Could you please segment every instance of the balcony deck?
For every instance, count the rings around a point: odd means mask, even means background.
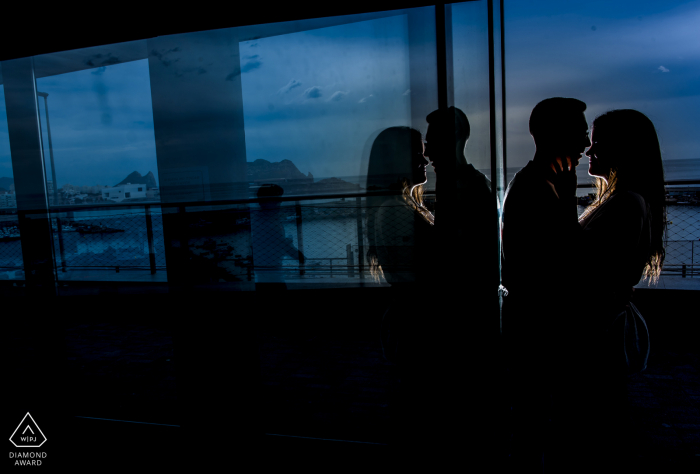
[[[221,410],[227,395],[216,392],[227,379],[233,389],[229,399],[234,418],[252,413],[238,392],[257,393],[260,417],[231,430],[231,442],[260,439],[261,455],[267,464],[284,467],[288,462],[303,462],[310,472],[324,472],[324,457],[332,452],[358,468],[375,462],[392,464],[390,436],[392,424],[391,406],[401,385],[393,365],[383,358],[377,331],[373,329],[378,310],[359,315],[357,326],[349,328],[346,320],[293,324],[281,313],[270,319],[260,312],[257,339],[252,338],[242,346],[234,342],[243,340],[229,329],[238,327],[245,332],[253,327],[233,325],[228,316],[204,319],[186,310],[177,317],[168,317],[178,304],[163,306],[172,296],[149,294],[139,299],[109,298],[105,296],[81,298],[81,303],[103,314],[98,319],[82,312],[59,324],[63,331],[65,352],[58,362],[66,369],[63,394],[72,411],[74,430],[86,430],[110,440],[108,445],[83,440],[98,454],[113,457],[118,446],[130,449],[124,460],[150,456],[157,445],[160,466],[175,465],[181,460],[184,396],[201,404],[201,410]],[[695,292],[640,289],[635,293],[638,306],[648,320],[653,343],[647,371],[630,378],[628,400],[637,437],[634,463],[641,467],[633,472],[675,472],[700,461],[700,354],[694,338],[698,326],[685,311]],[[28,331],[10,331],[8,347],[16,363],[7,371],[14,380],[27,380],[40,369],[41,342]],[[192,354],[183,343],[208,351],[197,359],[212,367],[205,369],[194,393],[183,392],[181,369],[178,362]],[[259,357],[258,383],[247,369],[241,354],[257,346]],[[290,305],[300,304],[304,291],[299,291]],[[153,316],[159,307],[162,311],[158,318],[138,317],[138,313]],[[117,305],[132,309],[123,318]],[[69,308],[76,299],[61,298]],[[128,423],[107,420],[139,421],[152,424]],[[153,446],[147,439],[152,435],[159,438]],[[363,302],[350,303],[353,310]],[[365,290],[377,294],[385,289]],[[195,342],[202,336],[210,341]],[[338,296],[349,290],[336,290]]]

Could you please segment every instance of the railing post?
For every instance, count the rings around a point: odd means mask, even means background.
[[[358,264],[359,276],[361,280],[363,278],[364,270],[364,254],[363,235],[362,212],[362,202],[360,196],[356,197],[357,207],[357,224],[358,246]]]
[[[145,205],[145,213],[146,219],[147,235],[149,255],[150,270],[152,275],[156,273],[156,265],[154,247],[153,239],[152,222],[151,214],[150,209],[150,205]]]
[[[179,221],[179,237],[181,248],[184,256],[189,248],[189,232],[186,236],[185,232],[185,225],[184,225],[186,209],[185,206],[179,206],[178,209],[179,213],[178,217]]]
[[[296,216],[296,220],[298,251],[298,258],[300,262],[300,275],[304,275],[305,273],[304,263],[302,263],[302,259],[304,247],[303,237],[302,220],[302,213],[301,208],[300,201],[296,201],[295,208]]]
[[[66,273],[66,265],[64,252],[64,248],[62,232],[62,225],[60,217],[57,216],[56,219],[57,225],[57,229],[59,245],[59,249],[61,264],[61,271]]]
[[[354,264],[353,253],[351,244],[347,244],[346,249],[347,257],[348,269],[348,273],[349,277],[354,277]]]

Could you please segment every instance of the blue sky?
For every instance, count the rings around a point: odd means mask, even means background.
[[[542,99],[555,96],[574,97],[587,103],[586,115],[590,123],[597,115],[614,108],[634,108],[646,114],[655,124],[665,159],[700,158],[700,140],[696,131],[700,124],[700,1],[599,1],[575,2],[547,1],[527,2],[505,0],[506,63],[508,152],[509,166],[521,166],[534,154],[534,145],[528,131],[528,118],[533,107]]]
[[[37,90],[48,93],[48,108],[57,181],[61,185],[68,183],[76,185],[115,185],[134,170],[144,174],[151,170],[157,178],[157,170],[148,66],[146,59],[37,79]],[[50,174],[48,138],[44,108],[44,101],[40,97],[39,104],[47,169]]]
[[[247,160],[264,159],[271,161],[292,160],[303,173],[311,172],[316,177],[361,175],[363,149],[372,135],[388,127],[410,125],[410,93],[407,24],[405,15],[392,17],[260,39],[241,44],[242,84],[245,116]],[[258,66],[253,69],[246,69],[251,62]],[[293,44],[297,54],[289,54]]]
[[[536,102],[551,96],[576,97],[588,103],[587,119],[613,108],[634,108],[648,115],[656,125],[665,159],[700,158],[699,120],[700,98],[700,1],[593,1],[581,2],[505,0],[508,166],[522,167],[534,154],[534,146],[527,130],[528,117]],[[272,161],[291,159],[303,173],[311,172],[317,177],[361,175],[367,149],[374,135],[388,126],[411,125],[408,26],[405,15],[247,41],[240,44],[247,161],[260,158]],[[38,90],[49,93],[49,110],[58,184],[114,185],[132,171],[158,175],[147,59],[39,79]],[[488,115],[485,1],[456,5],[453,10],[455,104],[467,113],[473,128],[466,155],[480,169],[488,166]],[[11,176],[11,169],[3,93],[0,97],[0,176]],[[48,149],[42,98],[40,105],[47,161]]]

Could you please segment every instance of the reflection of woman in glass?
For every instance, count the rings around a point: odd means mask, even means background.
[[[420,132],[407,127],[391,127],[381,132],[373,142],[368,163],[367,190],[388,193],[382,196],[369,195],[367,199],[367,221],[369,248],[367,255],[371,273],[377,283],[384,280],[397,289],[426,282],[430,271],[433,229],[434,217],[422,203],[423,185],[427,180],[426,171],[427,161],[423,155],[424,148]],[[415,302],[408,298],[397,297],[382,319],[381,341],[385,357],[398,363],[398,343],[400,327],[405,324],[403,315],[416,309]]]
[[[387,196],[371,196],[367,198],[368,214],[368,233],[369,243],[368,258],[372,275],[378,282],[382,277],[390,284],[415,281],[415,276],[420,274],[418,270],[426,260],[425,255],[427,242],[423,241],[430,232],[435,218],[422,203],[423,185],[427,180],[426,173],[427,161],[423,155],[423,144],[420,132],[406,127],[391,127],[381,132],[372,145],[368,166],[367,187],[368,191],[394,191],[395,194]]]
[[[391,379],[399,382],[390,387],[391,444],[406,452],[412,449],[410,436],[420,439],[426,426],[416,418],[418,413],[425,414],[428,409],[419,384],[433,384],[423,376],[426,372],[426,344],[422,337],[437,319],[427,317],[432,296],[427,284],[431,276],[429,268],[432,259],[433,216],[422,203],[423,185],[426,181],[426,167],[428,163],[423,154],[424,149],[421,134],[407,127],[392,127],[381,132],[373,142],[369,156],[367,186],[369,194],[367,201],[367,222],[369,246],[368,257],[370,269],[378,282],[383,277],[392,287],[393,298],[381,321],[380,340],[385,358],[393,363],[391,370],[397,372]]]

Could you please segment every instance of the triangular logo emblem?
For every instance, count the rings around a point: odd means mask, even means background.
[[[42,446],[46,439],[46,438],[34,420],[28,412],[17,427],[10,438],[10,440],[17,448],[34,448]]]

